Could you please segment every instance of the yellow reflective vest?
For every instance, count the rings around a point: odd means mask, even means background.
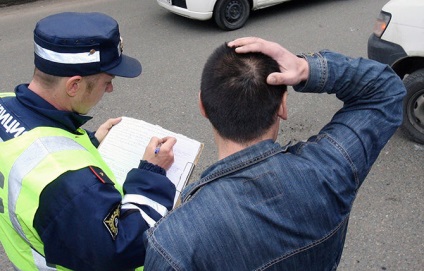
[[[80,135],[73,134],[58,128],[44,127],[38,127],[25,133],[20,136],[4,142],[0,142],[0,240],[8,257],[16,269],[25,271],[40,270],[70,270],[60,266],[47,266],[44,256],[44,246],[37,232],[33,226],[33,220],[39,204],[39,197],[44,188],[62,174],[71,170],[77,170],[89,166],[100,167],[115,184],[115,186],[122,195],[122,187],[116,182],[113,174],[101,157],[95,146],[91,142],[87,134],[83,129],[79,129]]]

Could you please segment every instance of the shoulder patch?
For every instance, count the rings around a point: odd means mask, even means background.
[[[120,210],[121,204],[119,203],[114,207],[104,219],[103,222],[104,225],[107,229],[111,235],[113,240],[115,240],[118,234],[118,226],[120,214]]]
[[[90,166],[89,168],[93,173],[102,183],[109,184],[113,184],[112,180],[107,176],[105,172],[99,168],[97,167]]]

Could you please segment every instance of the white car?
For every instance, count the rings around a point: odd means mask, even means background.
[[[282,3],[291,0],[157,0],[158,4],[162,7],[176,14],[193,19],[200,20],[209,20],[213,17],[216,23],[221,29],[228,30],[234,30],[242,27],[246,22],[250,14],[250,10],[256,10]]]
[[[424,144],[424,0],[391,0],[383,7],[374,27],[374,32],[370,37],[368,41],[368,57],[391,66],[396,73],[402,78],[407,91],[403,105],[403,129],[408,136],[416,142]]]

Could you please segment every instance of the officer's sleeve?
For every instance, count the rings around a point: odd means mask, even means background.
[[[128,211],[135,211],[140,213],[143,218],[148,224],[150,228],[169,211],[173,206],[176,190],[174,185],[166,176],[166,172],[160,167],[152,164],[146,161],[141,161],[139,167],[130,171],[123,186],[125,195],[122,202],[122,209]],[[142,177],[142,182],[140,179]]]
[[[95,132],[86,130],[88,136],[91,142],[96,148],[99,147],[100,143],[96,137],[95,136]]]
[[[78,270],[122,270],[131,269],[143,265],[145,256],[145,249],[142,238],[144,232],[149,228],[151,223],[159,219],[163,213],[162,205],[168,210],[176,192],[172,185],[166,185],[169,181],[164,175],[142,167],[132,170],[129,174],[124,186],[126,191],[124,199],[115,188],[113,183],[106,177],[99,179],[100,174],[96,174],[96,168],[90,167],[75,171],[69,171],[58,178],[44,189],[40,197],[40,204],[34,220],[34,226],[44,244],[44,251],[47,262]]]

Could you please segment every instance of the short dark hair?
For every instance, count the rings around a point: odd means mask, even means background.
[[[217,131],[222,137],[242,144],[252,141],[265,133],[278,118],[277,113],[283,94],[287,90],[287,86],[273,86],[266,83],[267,76],[271,73],[280,71],[278,63],[272,58],[261,53],[254,53],[240,54],[235,52],[235,49],[230,47],[225,43],[217,48],[209,57],[204,67],[201,80],[201,99],[208,119]]]

